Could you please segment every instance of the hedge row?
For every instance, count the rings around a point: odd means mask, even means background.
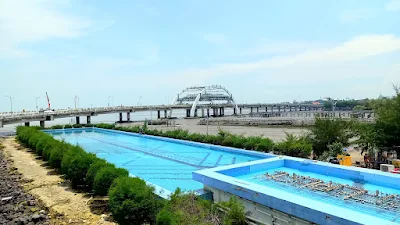
[[[72,145],[63,141],[58,140],[34,127],[17,127],[17,138],[21,144],[33,150],[45,160],[52,167],[65,175],[66,179],[69,179],[73,188],[82,190],[92,191],[96,195],[104,195],[109,194],[109,207],[116,221],[121,224],[140,224],[147,223],[154,224],[156,216],[163,204],[163,201],[153,194],[154,189],[146,184],[142,179],[129,177],[128,171],[124,169],[118,168],[102,159],[97,158],[94,154],[85,152],[81,147]]]
[[[128,132],[139,133],[141,132],[149,135],[165,137],[171,138],[212,144],[258,151],[263,152],[269,152],[277,154],[280,154],[297,157],[306,158],[310,157],[312,150],[312,145],[310,141],[307,137],[297,137],[287,133],[286,139],[278,143],[274,143],[271,139],[260,136],[254,136],[246,137],[242,135],[238,135],[232,134],[220,129],[217,135],[208,135],[196,133],[190,133],[186,130],[178,129],[166,131],[148,129],[146,124],[142,126],[124,127],[121,126],[117,127],[113,124],[108,124],[102,123],[100,124],[94,124],[93,127],[108,129],[113,129]]]

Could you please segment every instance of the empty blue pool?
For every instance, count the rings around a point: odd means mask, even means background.
[[[158,137],[154,137],[118,131],[100,129],[96,128],[84,128],[82,129],[48,130],[46,132],[52,135],[57,139],[62,139],[72,144],[76,144],[82,147],[88,152],[94,153],[100,158],[102,158],[119,167],[127,169],[131,175],[137,176],[149,182],[170,192],[174,191],[178,187],[184,190],[191,191],[201,189],[204,185],[192,179],[192,172],[201,169],[257,160],[273,157],[272,155],[224,147]]]

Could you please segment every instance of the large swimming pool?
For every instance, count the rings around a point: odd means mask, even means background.
[[[158,137],[154,137],[118,131],[100,129],[96,128],[84,128],[82,129],[48,130],[46,132],[52,135],[57,139],[81,146],[88,152],[94,153],[98,156],[119,167],[127,169],[131,175],[137,176],[169,192],[173,192],[178,187],[189,192],[203,188],[203,184],[192,179],[192,172],[197,170],[268,158],[273,157],[271,155],[224,147]]]

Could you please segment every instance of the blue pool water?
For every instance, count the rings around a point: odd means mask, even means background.
[[[98,156],[119,167],[127,169],[131,174],[139,177],[151,183],[173,192],[177,187],[188,191],[200,189],[204,186],[202,183],[192,180],[192,172],[201,169],[233,164],[237,163],[257,160],[270,157],[269,155],[262,156],[247,154],[231,151],[221,151],[215,150],[201,146],[194,146],[141,136],[136,136],[123,132],[119,132],[88,128],[76,130],[71,129],[52,131],[46,131],[57,139],[81,146],[88,152],[94,153]]]
[[[292,168],[284,166],[264,170],[262,171],[235,176],[236,178],[253,183],[269,187],[278,189],[285,192],[297,195],[300,198],[307,198],[321,202],[327,203],[358,212],[373,216],[393,222],[400,223],[400,208],[395,212],[386,210],[373,206],[366,205],[356,202],[346,201],[339,197],[335,197],[331,195],[321,192],[314,192],[308,189],[303,189],[291,186],[287,184],[275,181],[269,179],[265,179],[265,175],[267,172],[271,174],[275,171],[282,171],[287,172],[290,174],[296,173],[297,175],[308,176],[322,180],[325,182],[331,181],[335,183],[346,184],[363,188],[371,193],[375,193],[376,189],[383,193],[390,194],[400,194],[400,190],[395,187],[391,188],[366,182],[362,183],[349,179],[326,175],[315,172],[305,171],[300,168]]]

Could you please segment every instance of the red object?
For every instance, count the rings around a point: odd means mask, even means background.
[[[398,168],[394,168],[396,169],[389,171],[392,173],[396,174],[400,174],[400,169]]]

